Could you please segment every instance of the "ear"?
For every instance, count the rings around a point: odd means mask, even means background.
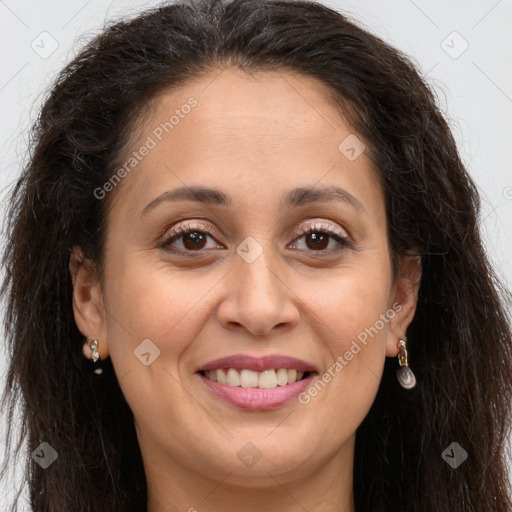
[[[89,260],[84,257],[82,250],[78,247],[73,247],[70,258],[69,267],[73,285],[73,308],[75,321],[80,332],[87,338],[98,339],[98,351],[100,354],[100,359],[105,359],[108,355],[108,348],[106,332],[106,317],[103,302],[100,283],[98,277],[95,265]],[[83,352],[85,357],[90,358],[90,350],[85,340],[83,347]]]
[[[399,354],[398,341],[405,333],[415,314],[422,272],[421,257],[416,254],[408,254],[400,257],[396,278],[390,296],[390,306],[396,313],[394,317],[390,320],[386,345],[386,356],[395,357]]]

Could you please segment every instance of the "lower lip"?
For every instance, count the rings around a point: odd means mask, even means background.
[[[257,410],[275,409],[298,397],[303,391],[311,385],[316,373],[311,373],[307,377],[293,383],[269,389],[251,388],[245,388],[238,386],[231,386],[211,380],[199,373],[199,375],[207,387],[218,397],[231,404],[244,409]]]

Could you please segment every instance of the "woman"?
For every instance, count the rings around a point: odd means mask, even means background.
[[[512,374],[510,322],[502,300],[503,290],[485,257],[477,223],[479,198],[432,94],[408,59],[334,10],[311,1],[206,1],[173,3],[108,27],[61,72],[33,130],[31,161],[15,186],[10,207],[9,240],[5,253],[7,310],[6,323],[10,353],[7,400],[11,412],[21,397],[23,426],[30,453],[26,472],[33,511],[341,511],[512,511],[505,450],[509,433]]]

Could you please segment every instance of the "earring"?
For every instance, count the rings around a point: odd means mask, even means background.
[[[93,363],[97,363],[97,364],[92,365],[94,373],[98,374],[98,375],[103,373],[103,369],[101,367],[101,359],[99,364],[98,362],[100,356],[99,353],[97,349],[98,345],[98,341],[97,339],[91,340],[93,339],[87,339],[87,343],[89,347],[91,350],[91,359]]]
[[[399,339],[398,345],[400,350],[398,357],[400,367],[396,372],[398,380],[401,386],[406,389],[412,389],[416,384],[416,379],[414,374],[408,365],[408,357],[406,345],[407,339],[405,335]]]

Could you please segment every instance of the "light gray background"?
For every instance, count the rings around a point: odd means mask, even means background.
[[[430,83],[434,86],[458,142],[463,159],[479,187],[483,199],[481,225],[490,256],[503,280],[510,286],[512,282],[512,152],[512,0],[331,0],[323,3],[350,15],[412,57]],[[2,206],[0,215],[3,219],[5,196],[4,188],[15,179],[25,156],[28,129],[36,115],[47,88],[56,74],[88,39],[99,32],[105,21],[125,14],[134,15],[142,9],[160,3],[155,1],[119,0],[106,1],[102,0],[0,0],[0,107],[1,153],[0,182]],[[7,510],[2,498],[12,487],[12,481],[5,490],[0,487],[0,509]],[[5,361],[0,350],[0,386],[4,381]],[[0,461],[6,456],[1,448]]]

